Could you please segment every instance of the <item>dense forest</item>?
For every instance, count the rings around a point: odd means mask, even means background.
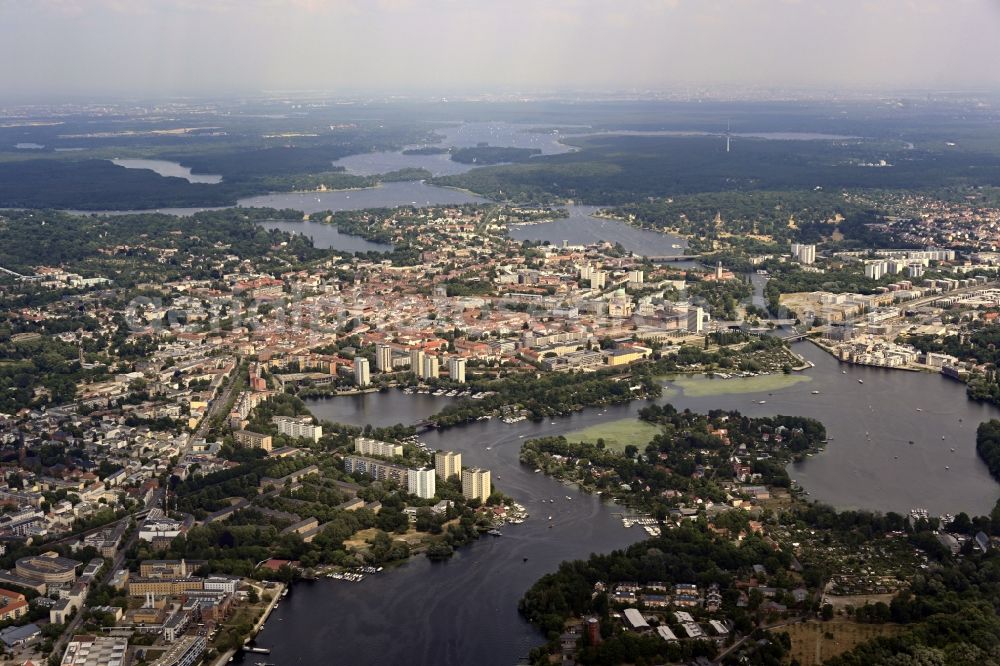
[[[976,450],[978,455],[984,462],[994,478],[1000,481],[1000,420],[993,419],[978,425]]]
[[[435,178],[433,183],[464,188],[495,199],[543,202],[562,199],[597,205],[620,205],[652,197],[666,197],[704,192],[768,190],[775,191],[853,188],[920,189],[964,182],[985,185],[1000,182],[1000,155],[919,150],[888,152],[885,146],[858,141],[786,141],[744,138],[736,141],[731,152],[726,152],[725,141],[718,137],[671,137],[604,135],[567,139],[580,151],[534,158],[528,163],[475,169],[464,174]],[[858,164],[887,158],[895,164],[889,168],[865,168]]]
[[[535,419],[568,413],[589,406],[624,403],[638,397],[657,397],[662,389],[660,384],[647,375],[637,376],[627,381],[618,373],[608,370],[591,373],[546,373],[538,377],[528,374],[521,374],[490,381],[473,381],[469,388],[473,391],[488,391],[494,393],[480,400],[466,398],[453,402],[429,419],[443,427],[474,421],[483,415],[504,409],[522,410]],[[640,385],[641,391],[632,391],[629,385]]]
[[[642,227],[677,229],[680,233],[702,239],[718,238],[722,235],[765,235],[777,242],[817,242],[836,231],[838,217],[853,214],[855,207],[846,202],[841,195],[824,191],[800,190],[796,191],[762,191],[712,192],[636,202],[614,208],[610,213],[615,216],[631,220]]]
[[[86,216],[50,211],[7,211],[0,219],[0,266],[30,275],[36,265],[62,266],[86,274],[88,269],[104,277],[124,276],[131,282],[183,274],[195,278],[210,277],[211,259],[233,254],[241,258],[259,259],[273,253],[295,263],[327,256],[330,252],[316,249],[308,238],[264,228],[255,222],[274,219],[301,220],[301,212],[249,208],[201,212],[187,217],[150,213],[130,215]],[[159,252],[174,250],[170,257],[162,261]],[[199,261],[185,265],[195,258]]]

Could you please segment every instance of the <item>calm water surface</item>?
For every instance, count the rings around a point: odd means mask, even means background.
[[[591,552],[615,550],[646,536],[639,528],[625,530],[615,515],[616,509],[520,465],[517,458],[523,439],[566,430],[604,418],[597,411],[560,420],[555,426],[525,422],[509,425],[491,420],[422,436],[431,447],[462,451],[464,465],[486,466],[493,471],[493,484],[525,505],[532,516],[523,524],[504,527],[504,537],[486,537],[462,550],[449,562],[434,564],[420,557],[394,570],[356,584],[324,579],[310,584],[298,585],[267,622],[256,643],[272,650],[266,661],[278,664],[425,665],[441,666],[475,664],[512,666],[544,639],[517,614],[517,602],[532,583],[565,560],[583,557]],[[419,404],[413,411],[397,413],[398,420],[427,416],[427,404]],[[254,663],[257,659],[248,655],[243,663]],[[367,396],[381,398],[393,395],[380,393]],[[398,404],[395,398],[389,398],[386,406]]]
[[[402,422],[410,424],[426,418],[439,411],[455,399],[425,394],[406,394],[398,390],[391,390],[377,393],[368,393],[332,398],[309,399],[305,400],[306,405],[317,418],[355,426],[364,426],[368,424],[378,427],[390,426]]]
[[[131,169],[143,169],[150,170],[164,177],[180,177],[192,183],[199,183],[216,184],[222,181],[222,175],[200,174],[193,174],[191,169],[176,162],[164,160],[131,158],[118,158],[110,160],[116,165]]]
[[[340,232],[335,226],[310,220],[297,222],[285,221],[262,221],[257,224],[268,229],[275,229],[286,232],[305,235],[312,240],[314,247],[322,249],[335,249],[348,252],[382,252],[391,251],[393,246],[388,244],[369,241],[362,237]]]
[[[562,245],[564,241],[570,245],[583,245],[605,241],[620,244],[627,249],[640,255],[659,256],[684,254],[688,248],[686,240],[677,236],[640,229],[616,220],[593,217],[593,213],[599,209],[595,206],[574,205],[568,207],[569,217],[539,224],[511,226],[509,233],[511,237],[517,240],[547,241],[554,245]]]
[[[268,622],[257,643],[273,650],[267,660],[280,664],[421,664],[446,666],[473,663],[510,666],[544,639],[516,613],[517,601],[533,582],[563,561],[619,548],[645,536],[638,528],[623,529],[615,514],[620,510],[519,465],[517,458],[523,439],[564,433],[611,420],[634,417],[645,402],[601,410],[595,409],[550,421],[509,425],[493,420],[424,435],[423,439],[433,448],[462,451],[464,464],[491,468],[497,486],[527,506],[532,516],[524,525],[506,527],[502,538],[486,538],[460,551],[452,561],[436,565],[420,557],[391,572],[355,584],[325,580],[298,586]],[[975,515],[990,511],[1000,491],[975,454],[975,427],[981,420],[1000,416],[1000,410],[967,401],[962,385],[935,375],[844,366],[808,343],[796,343],[795,350],[816,364],[806,382],[777,391],[697,397],[686,396],[668,381],[666,402],[692,410],[737,409],[748,415],[797,414],[821,418],[833,440],[824,452],[790,468],[791,474],[810,491],[811,497],[837,506],[903,511],[920,506],[934,513],[965,511]],[[394,421],[413,423],[440,407],[423,396],[389,392],[310,402],[314,414],[360,425],[369,419],[383,425]]]
[[[534,148],[547,155],[569,152],[572,148],[558,142],[558,135],[550,133],[543,134],[529,131],[534,125],[503,123],[471,122],[435,128],[435,132],[446,137],[439,143],[430,145],[441,148],[470,147],[483,143],[498,147]],[[374,175],[406,168],[423,168],[438,176],[461,174],[477,166],[453,161],[448,154],[430,155],[406,155],[400,152],[379,152],[349,156],[336,161],[335,165],[342,166],[350,173],[360,175]],[[407,148],[422,147],[414,145]]]

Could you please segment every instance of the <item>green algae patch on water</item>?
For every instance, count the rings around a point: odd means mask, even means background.
[[[802,374],[774,374],[752,377],[727,378],[709,377],[704,375],[680,377],[671,380],[669,384],[681,390],[686,397],[705,397],[719,395],[770,392],[787,388],[798,384],[812,381],[810,376]]]

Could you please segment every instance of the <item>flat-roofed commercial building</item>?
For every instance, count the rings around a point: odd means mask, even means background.
[[[73,582],[76,577],[76,568],[83,564],[78,561],[61,557],[51,552],[36,556],[30,556],[22,558],[16,561],[15,568],[17,574],[26,578],[36,580],[48,584]]]
[[[125,638],[88,635],[77,635],[68,643],[61,662],[61,666],[124,666],[126,662],[128,643]]]
[[[200,661],[202,655],[207,648],[207,642],[204,636],[183,636],[149,666],[192,666]]]
[[[128,585],[128,596],[144,596],[151,594],[158,596],[168,596],[179,595],[186,591],[199,590],[204,589],[204,579],[195,577],[175,578],[155,578],[137,577],[129,580]]]

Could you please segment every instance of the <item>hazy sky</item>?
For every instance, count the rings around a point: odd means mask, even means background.
[[[666,89],[689,85],[747,85],[828,87],[1000,88],[1000,0],[0,0],[0,99],[43,94],[192,94],[281,90],[474,92],[487,91]]]

